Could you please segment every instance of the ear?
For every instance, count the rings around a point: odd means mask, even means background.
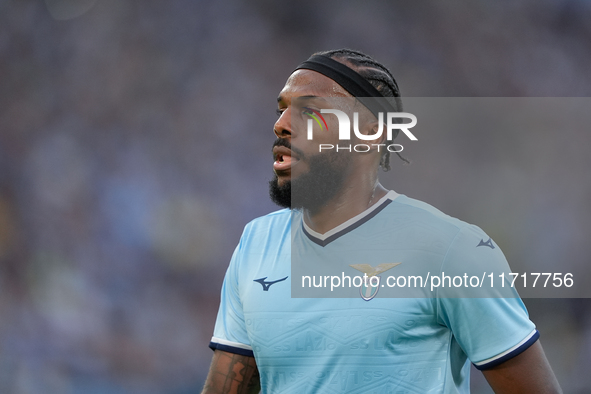
[[[363,129],[359,131],[365,135],[372,135],[376,136],[376,138],[365,142],[369,144],[387,144],[387,137],[386,128],[383,121],[382,124],[382,130],[380,130],[380,125],[377,119],[373,118],[375,119],[364,123]]]

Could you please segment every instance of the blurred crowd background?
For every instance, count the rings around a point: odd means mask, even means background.
[[[591,2],[582,0],[504,1],[367,1],[177,0],[0,0],[0,393],[29,394],[46,393],[195,393],[201,389],[212,354],[207,345],[212,333],[224,272],[245,223],[276,208],[267,198],[277,94],[294,67],[315,51],[344,47],[362,50],[391,68],[405,97],[586,97],[591,93]],[[500,132],[495,137],[463,132],[461,142],[451,134],[408,147],[409,167],[396,159],[384,182],[397,191],[425,201],[454,216],[479,225],[501,245],[510,262],[534,271],[538,265],[558,273],[566,266],[588,267],[591,230],[590,136],[584,132],[566,132],[556,125],[553,130],[522,129],[518,136]],[[525,299],[533,320],[538,324],[548,357],[566,393],[591,393],[591,299]],[[479,373],[473,374],[473,393],[489,392]],[[578,98],[576,104],[591,109],[588,99]]]

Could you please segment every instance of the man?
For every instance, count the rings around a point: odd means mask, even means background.
[[[203,393],[306,393],[311,392],[400,393],[456,393],[469,391],[469,361],[482,371],[496,393],[557,393],[561,390],[545,357],[534,326],[518,296],[475,297],[439,292],[425,296],[421,287],[408,298],[376,297],[379,288],[366,285],[354,295],[346,292],[347,298],[292,298],[292,287],[306,287],[302,278],[292,275],[301,263],[328,272],[336,267],[343,271],[343,281],[357,270],[370,277],[392,268],[409,275],[469,271],[504,272],[509,269],[499,248],[479,229],[444,214],[428,205],[386,189],[378,182],[378,167],[389,168],[390,141],[379,113],[401,111],[398,87],[389,70],[368,56],[350,49],[317,53],[292,73],[278,97],[279,118],[273,127],[277,137],[273,149],[275,179],[271,183],[271,198],[285,209],[257,219],[247,225],[225,276],[217,322],[210,346],[215,352]],[[362,142],[370,148],[341,150],[327,148],[339,145],[339,121],[335,108],[357,120],[350,125],[356,132],[348,143]]]

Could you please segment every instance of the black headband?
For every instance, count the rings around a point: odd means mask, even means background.
[[[370,83],[359,74],[347,66],[333,59],[323,55],[313,55],[306,61],[299,65],[296,69],[309,69],[320,73],[333,80],[355,97],[365,106],[378,118],[378,113],[397,112],[395,107],[387,100],[384,100],[384,96]]]

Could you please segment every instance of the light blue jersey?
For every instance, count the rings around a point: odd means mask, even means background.
[[[493,367],[517,355],[534,343],[539,336],[522,302],[511,288],[511,297],[460,297],[452,285],[449,293],[443,286],[430,292],[431,286],[412,288],[412,299],[391,293],[407,289],[384,286],[343,289],[348,298],[325,297],[331,288],[308,287],[299,270],[292,270],[293,261],[301,261],[320,270],[352,277],[371,271],[382,264],[381,281],[387,276],[461,276],[465,273],[470,276],[509,271],[508,263],[498,247],[481,229],[444,214],[429,205],[389,191],[385,197],[364,212],[325,234],[316,233],[305,225],[299,211],[281,210],[257,219],[248,224],[230,262],[223,284],[220,307],[210,348],[256,357],[263,393],[469,393],[469,361],[481,369]],[[308,291],[323,294],[317,298],[304,298]]]

